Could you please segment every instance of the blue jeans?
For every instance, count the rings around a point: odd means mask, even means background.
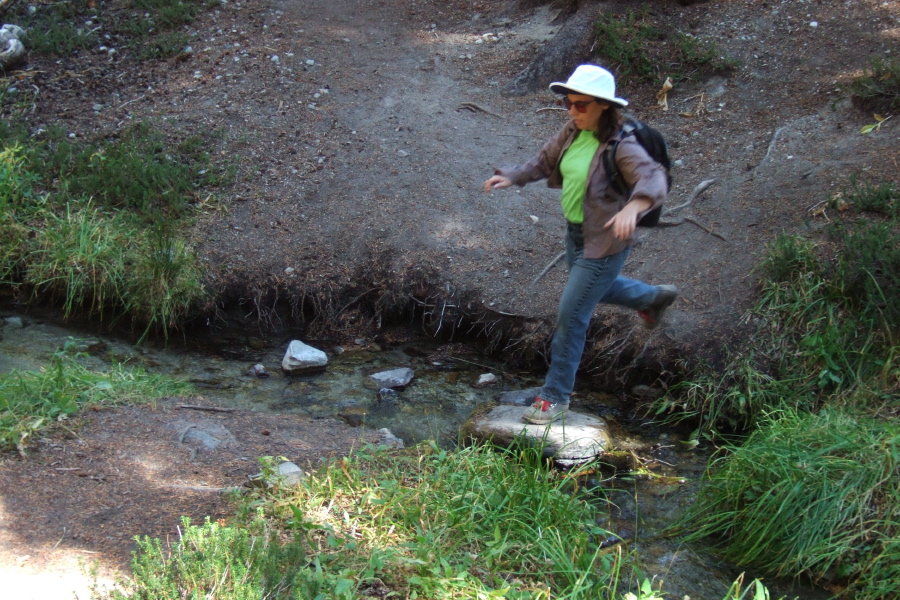
[[[569,269],[569,276],[561,298],[557,323],[551,347],[551,364],[539,397],[552,403],[569,403],[575,380],[575,376],[583,354],[587,331],[594,308],[600,303],[613,304],[640,310],[646,309],[656,297],[657,291],[655,287],[638,280],[629,279],[619,275],[631,249],[599,259],[583,259],[583,248],[568,235],[566,239],[566,258]]]

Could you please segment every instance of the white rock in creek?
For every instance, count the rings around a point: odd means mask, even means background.
[[[483,442],[490,441],[495,444],[505,447],[522,440],[535,445],[544,444],[544,457],[552,458],[559,467],[567,468],[588,462],[597,458],[611,448],[611,442],[606,422],[600,418],[576,412],[571,410],[566,414],[564,423],[559,420],[550,425],[537,425],[524,422],[523,415],[531,408],[518,406],[500,405],[486,411],[475,410],[472,417],[462,426],[462,432],[465,438]]]
[[[485,373],[480,375],[477,381],[473,385],[477,388],[481,388],[490,386],[494,385],[498,382],[498,378],[492,373]]]
[[[282,369],[286,374],[293,375],[317,372],[323,371],[326,368],[328,361],[327,355],[322,351],[307,345],[299,340],[293,340],[290,343],[282,362]]]
[[[414,371],[409,368],[398,368],[393,370],[379,372],[371,375],[370,377],[377,382],[380,388],[402,388],[409,384],[414,377]]]
[[[390,448],[403,449],[405,446],[403,440],[397,437],[387,428],[383,428],[378,431],[379,437],[378,441],[376,445]]]

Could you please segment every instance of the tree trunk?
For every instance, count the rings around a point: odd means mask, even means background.
[[[554,81],[563,81],[569,76],[576,66],[589,58],[594,38],[594,24],[599,11],[600,2],[590,1],[582,4],[575,13],[565,23],[556,35],[542,50],[531,63],[505,87],[505,91],[513,95],[522,95],[542,89]]]

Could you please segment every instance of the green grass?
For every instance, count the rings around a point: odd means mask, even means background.
[[[865,600],[888,597],[883,593],[900,589],[897,578],[900,543],[900,522],[895,509],[900,501],[900,428],[889,418],[874,419],[827,409],[817,414],[798,414],[784,417],[754,432],[741,446],[732,448],[714,467],[695,504],[691,508],[681,524],[694,532],[687,539],[710,542],[725,558],[778,575],[808,574],[815,579],[826,577],[850,583],[854,598]]]
[[[190,247],[180,237],[177,220],[160,219],[148,226],[143,221],[159,207],[149,206],[147,217],[135,212],[101,208],[86,200],[76,198],[61,206],[54,205],[53,198],[72,194],[37,195],[32,187],[39,183],[24,167],[23,152],[15,147],[0,152],[0,228],[5,234],[0,242],[0,275],[7,284],[22,286],[43,301],[57,302],[67,317],[79,311],[115,318],[127,316],[148,332],[153,329],[166,333],[191,315],[210,297],[202,282],[202,270]]]
[[[894,57],[889,58],[875,57],[870,60],[868,67],[861,76],[853,80],[849,86],[849,91],[855,103],[870,110],[893,111],[900,109],[900,58]]]
[[[150,0],[123,0],[119,2],[97,2],[95,8],[88,7],[86,2],[57,2],[36,4],[32,13],[27,6],[14,6],[16,22],[27,31],[26,45],[35,53],[59,56],[66,56],[103,45],[119,50],[128,49],[138,59],[164,59],[180,54],[188,44],[190,38],[184,27],[191,23],[203,12],[220,3],[214,0],[180,0],[176,1]]]
[[[180,539],[168,547],[157,540],[142,538],[132,565],[133,576],[123,591],[101,592],[100,599],[173,600],[185,598],[346,600],[364,597],[449,599],[453,598],[637,600],[663,600],[662,592],[631,569],[633,556],[620,545],[605,550],[596,543],[608,534],[595,525],[597,509],[587,498],[567,492],[568,480],[542,468],[540,449],[504,450],[482,446],[446,452],[429,443],[402,452],[364,447],[350,457],[335,460],[310,473],[297,487],[274,485],[245,496],[242,509],[232,523],[183,524]],[[740,578],[727,595],[728,600],[767,600],[768,592],[756,581],[745,588]],[[263,458],[264,474],[271,475],[279,459]]]
[[[0,376],[0,447],[17,449],[23,454],[34,435],[43,429],[63,421],[75,413],[89,407],[106,406],[128,402],[146,402],[165,396],[186,393],[192,388],[189,384],[158,375],[148,373],[141,368],[115,363],[106,371],[91,370],[82,365],[77,354],[73,354],[66,348],[54,354],[46,367],[38,371],[14,371]]]
[[[693,79],[705,74],[726,72],[734,69],[738,63],[721,55],[714,43],[680,31],[674,31],[645,8],[638,10],[629,10],[623,14],[603,13],[599,16],[595,26],[594,52],[600,62],[612,70],[620,80],[664,81],[668,76],[675,82]]]
[[[817,241],[782,234],[770,244],[758,270],[762,275],[759,301],[750,315],[759,326],[750,343],[730,353],[723,369],[715,370],[698,366],[690,379],[673,386],[672,392],[654,405],[657,414],[675,420],[687,420],[697,423],[698,433],[709,437],[751,429],[782,411],[813,410],[828,404],[864,403],[863,410],[876,409],[900,386],[898,327],[900,320],[900,298],[894,291],[900,288],[900,232],[898,228],[897,191],[892,182],[861,184],[853,178],[841,197],[849,209],[827,230],[827,238]]]

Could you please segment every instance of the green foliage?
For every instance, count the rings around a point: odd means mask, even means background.
[[[0,447],[17,447],[23,455],[28,442],[37,431],[64,420],[75,412],[87,407],[153,400],[160,397],[188,392],[190,386],[183,382],[148,373],[139,368],[115,364],[106,372],[90,370],[79,363],[77,354],[73,355],[67,347],[53,355],[48,366],[40,371],[14,371],[0,376]]]
[[[207,520],[202,526],[195,526],[185,517],[180,528],[181,538],[169,548],[164,548],[160,541],[146,537],[137,540],[138,548],[132,564],[133,578],[125,587],[130,593],[114,590],[103,596],[111,600],[198,600],[209,598],[220,600],[272,600],[297,598],[291,591],[299,574],[308,571],[305,548],[297,543],[280,544],[275,534],[261,521],[255,521],[248,527],[231,527]]]
[[[58,191],[72,198],[89,197],[107,207],[123,208],[145,216],[152,222],[162,217],[173,218],[185,217],[190,207],[190,203],[199,188],[220,183],[225,180],[217,178],[216,171],[210,167],[208,154],[202,150],[203,144],[193,137],[174,144],[149,123],[141,122],[126,129],[114,140],[93,144],[69,140],[63,132],[52,128],[42,142],[32,146],[28,155],[30,169],[41,173],[49,184],[55,181]]]
[[[596,24],[596,54],[607,59],[607,65],[615,72],[617,77],[623,80],[631,78],[650,80],[657,79],[659,75],[655,62],[648,52],[650,44],[660,42],[661,34],[649,21],[649,15],[645,9],[641,11],[630,11],[623,16],[605,13],[601,13]]]
[[[540,467],[540,450],[502,451],[488,447],[473,447],[446,453],[430,444],[400,454],[364,451],[329,465],[322,472],[310,475],[300,487],[270,491],[258,500],[273,520],[301,535],[316,552],[310,559],[333,578],[328,582],[303,580],[300,597],[356,597],[377,582],[408,598],[472,597],[531,598],[547,585],[556,597],[583,598],[615,598],[616,579],[625,564],[621,550],[603,551],[596,542],[608,534],[594,525],[595,507],[565,491],[565,480],[555,479]]]
[[[60,56],[68,56],[78,51],[96,46],[100,42],[96,23],[87,26],[86,21],[96,17],[98,11],[88,8],[86,2],[54,2],[35,5],[35,12],[29,12],[26,7],[18,7],[19,12],[17,22],[25,31],[25,45],[32,52],[39,54],[52,54]]]
[[[722,433],[750,429],[784,411],[813,410],[824,404],[861,403],[861,410],[877,410],[900,384],[897,327],[900,316],[900,298],[892,291],[900,288],[900,232],[897,227],[896,191],[892,184],[861,186],[854,182],[842,197],[857,213],[831,225],[829,244],[817,244],[799,237],[782,235],[771,243],[759,269],[763,276],[759,301],[749,317],[757,323],[759,328],[745,348],[730,355],[723,369],[698,368],[689,380],[673,386],[670,394],[655,403],[656,413],[673,420],[692,420],[698,423],[698,433],[712,437]],[[884,217],[876,220],[855,217],[865,211]]]
[[[77,154],[51,145],[32,147],[28,154],[16,146],[0,152],[0,244],[0,275],[6,283],[24,285],[46,300],[59,300],[67,316],[81,310],[102,316],[110,309],[114,316],[129,315],[137,323],[166,333],[175,327],[209,297],[202,283],[202,272],[192,249],[180,238],[177,217],[185,215],[186,204],[179,194],[188,178],[182,164],[170,171],[153,167],[153,156],[148,157],[139,142],[132,146],[110,150],[110,155],[128,157],[112,161],[142,184],[124,191],[113,186],[103,192],[104,179],[95,177],[88,165],[83,173],[74,158],[66,170],[64,157]],[[36,185],[56,185],[71,201],[57,207],[52,201],[63,194],[37,196],[33,190]],[[59,166],[48,173],[53,182],[41,182],[26,169],[26,158],[39,167]],[[98,200],[109,203],[106,210],[83,198],[96,184]],[[108,170],[109,181],[125,181]],[[118,211],[122,204],[132,210],[126,212]],[[131,197],[143,191],[143,200]],[[141,174],[138,164],[149,165]],[[194,142],[186,149],[197,152]],[[87,149],[76,155],[88,156]]]
[[[29,12],[26,7],[18,7],[17,21],[27,32],[27,45],[35,53],[67,56],[80,50],[97,47],[101,42],[108,46],[130,48],[139,59],[164,59],[181,53],[188,44],[189,37],[182,28],[192,22],[204,11],[219,3],[215,0],[133,0],[109,7],[100,1],[95,8],[90,8],[86,2],[57,2],[37,4],[33,12]]]
[[[895,476],[900,466],[900,430],[891,420],[867,418],[829,409],[818,414],[797,414],[783,417],[754,432],[741,447],[732,447],[714,466],[699,495],[681,524],[692,531],[689,540],[707,539],[726,558],[780,575],[810,574],[815,578],[834,574],[856,581],[854,597],[861,600],[883,598],[885,589],[897,586],[897,552],[900,545],[900,526],[894,509],[900,501],[900,480]]]
[[[900,109],[900,58],[896,57],[889,58],[875,57],[870,60],[869,66],[862,75],[853,80],[849,86],[850,93],[855,102],[866,108],[873,110],[895,110]]]
[[[670,31],[664,23],[657,25],[653,14],[645,7],[639,10],[630,10],[623,14],[601,13],[596,21],[594,52],[605,66],[609,67],[620,80],[634,79],[648,81],[658,81],[670,77],[674,82],[696,78],[699,74],[728,71],[736,67],[738,63],[721,56],[714,43],[679,31]]]

